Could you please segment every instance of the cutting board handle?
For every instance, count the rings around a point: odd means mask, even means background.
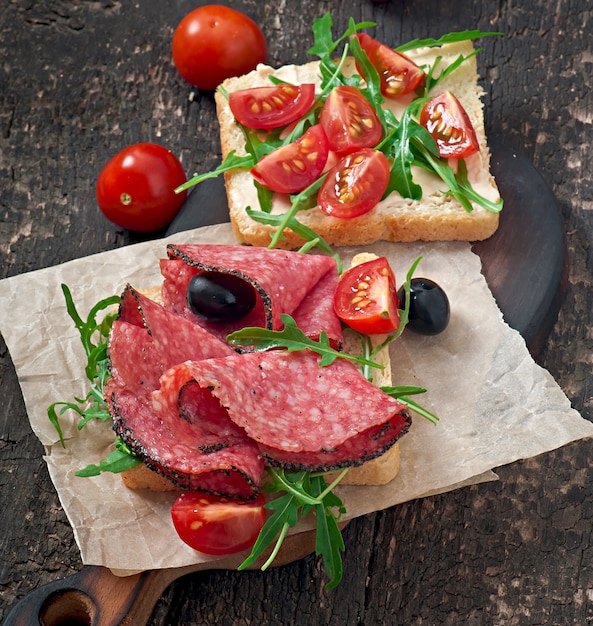
[[[248,553],[179,568],[152,570],[124,577],[116,576],[107,568],[96,566],[87,566],[78,573],[43,586],[31,592],[12,608],[2,626],[146,626],[156,603],[166,588],[177,578],[197,571],[215,569],[236,569]],[[315,531],[307,531],[287,536],[272,565],[280,566],[302,558],[315,550]],[[266,553],[252,568],[257,570],[267,557]],[[347,522],[340,525],[343,530]]]
[[[4,622],[4,626],[63,626],[115,626],[119,625],[138,626],[146,624],[158,599],[169,584],[177,578],[196,569],[191,567],[166,570],[153,570],[125,577],[116,577],[107,568],[88,566],[76,574],[43,586],[33,591],[15,605]]]

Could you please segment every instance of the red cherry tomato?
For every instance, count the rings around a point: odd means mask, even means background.
[[[350,86],[338,86],[331,91],[322,109],[319,120],[328,138],[330,149],[342,155],[364,148],[374,147],[380,140],[382,136],[382,128],[374,108],[357,88]]]
[[[267,45],[262,32],[255,22],[241,12],[222,5],[212,4],[197,8],[184,17],[178,25],[173,35],[172,48],[173,61],[178,71],[184,79],[192,85],[203,90],[212,90],[229,77],[242,75],[254,69],[258,63],[264,63],[267,55]]]
[[[264,507],[266,500],[261,493],[256,500],[248,501],[237,501],[195,492],[187,492],[180,495],[173,505],[171,512],[173,524],[180,538],[188,545],[194,549],[209,555],[222,555],[231,554],[252,547],[265,521],[266,513]]]
[[[399,327],[400,321],[398,309],[399,303],[397,293],[395,276],[386,258],[381,257],[350,268],[340,278],[334,297],[334,309],[339,318],[353,329],[366,334],[391,333]]]
[[[314,182],[322,174],[328,158],[329,152],[328,140],[321,126],[318,124],[310,127],[297,141],[281,147],[266,155],[251,169],[251,173],[257,181],[272,191],[288,194],[300,192]]]
[[[378,72],[381,83],[381,93],[388,98],[396,98],[415,91],[422,82],[425,76],[425,72],[409,58],[376,40],[364,33],[355,34],[362,48],[366,53],[370,62]]]
[[[427,129],[437,144],[440,156],[446,158],[464,158],[473,154],[479,150],[479,145],[473,125],[467,113],[457,98],[450,92],[446,91],[440,94],[425,104],[421,111],[419,120],[421,125]]]
[[[315,96],[315,86],[311,84],[293,85],[285,83],[274,86],[249,88],[232,92],[229,96],[229,105],[234,116],[239,123],[250,128],[268,130],[288,125],[305,115],[313,104]]]
[[[390,163],[382,152],[370,148],[366,148],[346,156],[334,167],[329,171],[319,191],[317,200],[319,208],[328,215],[339,218],[354,218],[369,212],[380,201],[388,186],[390,175]]]
[[[147,232],[160,229],[168,225],[175,216],[187,196],[187,192],[175,193],[175,188],[186,182],[186,176],[181,164],[175,155],[165,147],[151,143],[138,143],[125,148],[108,161],[99,174],[96,185],[96,196],[99,207],[107,219],[121,227],[140,232]]]

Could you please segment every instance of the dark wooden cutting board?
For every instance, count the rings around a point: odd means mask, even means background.
[[[529,162],[499,142],[492,141],[492,169],[506,204],[497,233],[486,241],[473,244],[473,249],[481,258],[486,279],[507,323],[524,337],[532,353],[536,354],[554,323],[561,300],[567,265],[564,228],[555,199],[547,184]],[[3,626],[34,626],[40,624],[51,626],[70,624],[77,626],[143,626],[149,618],[156,602],[167,586],[177,578],[194,571],[215,567],[219,569],[236,567],[237,557],[229,557],[219,561],[175,569],[151,571],[120,579],[104,568],[89,566],[75,575],[35,590],[14,607]],[[223,182],[221,178],[208,180],[193,190],[167,234],[228,221],[228,210]],[[315,549],[311,533],[302,533],[288,538],[274,564],[279,565],[304,557]]]

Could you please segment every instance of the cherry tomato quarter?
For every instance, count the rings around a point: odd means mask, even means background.
[[[328,215],[339,218],[346,219],[360,216],[372,210],[381,199],[385,192],[389,183],[390,175],[390,165],[388,159],[382,152],[369,148],[365,148],[343,158],[328,173],[320,189],[317,200],[319,208]]]
[[[266,500],[261,493],[256,500],[248,501],[237,501],[195,492],[183,492],[174,503],[171,512],[173,524],[181,540],[194,549],[209,555],[222,555],[231,554],[252,547],[265,521],[266,513],[264,507]]]
[[[329,153],[328,140],[322,127],[318,124],[311,127],[296,141],[281,147],[266,155],[250,170],[254,178],[267,188],[280,193],[290,194],[302,191],[320,177],[326,165]]]
[[[360,33],[355,36],[368,57],[370,62],[377,71],[379,75],[381,86],[381,93],[388,98],[396,98],[414,92],[420,85],[424,79],[425,73],[413,60],[364,33]],[[362,69],[358,68],[360,73]]]
[[[315,97],[315,86],[310,83],[299,85],[284,83],[275,86],[247,88],[230,93],[229,98],[229,105],[237,121],[244,126],[255,129],[268,130],[285,126],[305,115],[313,105]]]
[[[121,227],[140,232],[148,232],[158,230],[168,225],[174,218],[187,196],[187,192],[175,193],[175,188],[186,182],[186,176],[181,164],[175,155],[165,147],[151,143],[138,143],[126,147],[109,160],[100,172],[96,184],[96,197],[99,208],[107,219]]]
[[[367,334],[390,333],[394,331],[399,327],[400,321],[398,309],[399,303],[396,288],[396,280],[393,271],[385,257],[380,257],[351,268],[342,274],[334,295],[334,309],[338,317],[346,324],[358,332]]]
[[[184,17],[178,25],[173,35],[172,48],[173,61],[180,75],[190,84],[205,91],[214,90],[221,82],[230,77],[243,75],[254,69],[258,63],[265,63],[267,55],[267,45],[262,31],[254,21],[244,14],[231,8],[216,4],[212,4],[197,8]]]
[[[419,120],[421,125],[427,129],[437,144],[440,156],[446,158],[464,158],[479,151],[479,145],[473,125],[466,111],[453,93],[446,91],[435,97],[424,105],[421,111]]]
[[[338,86],[331,91],[324,104],[320,116],[319,121],[325,131],[329,141],[330,149],[341,155],[353,152],[362,148],[370,148],[375,146],[381,139],[383,133],[381,125],[374,108],[360,91],[354,86]]]

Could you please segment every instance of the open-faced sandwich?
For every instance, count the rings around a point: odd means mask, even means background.
[[[496,231],[502,202],[490,168],[490,154],[487,143],[473,39],[485,33],[465,32],[435,40],[416,41],[394,50],[359,30],[360,26],[352,22],[346,34],[334,42],[329,14],[314,25],[315,44],[311,50],[320,60],[276,69],[264,65],[246,75],[226,80],[216,93],[223,159],[219,172],[224,172],[231,222],[238,242],[264,246],[296,248],[314,236],[331,245],[363,245],[378,241],[484,240]],[[341,59],[335,59],[337,46],[345,40],[349,45]],[[199,175],[187,183],[187,187],[203,179]]]
[[[342,571],[334,568],[342,548],[338,526],[343,507],[333,490],[336,484],[379,485],[393,480],[400,468],[399,440],[409,429],[413,410],[436,422],[436,417],[408,398],[424,389],[392,386],[388,346],[404,330],[411,310],[413,265],[398,292],[394,274],[386,259],[365,253],[355,256],[350,269],[342,271],[335,257],[286,250],[224,244],[167,245],[167,257],[160,262],[163,285],[151,288],[127,286],[120,298],[104,300],[105,306],[119,305],[108,327],[94,320],[100,307],[93,310],[90,330],[102,329],[106,342],[89,352],[102,358],[89,369],[102,372],[95,395],[103,394],[105,411],[101,419],[113,423],[117,449],[98,465],[92,464],[77,474],[92,477],[103,471],[119,471],[127,488],[180,492],[171,512],[175,527],[184,541],[205,554],[226,554],[254,546],[245,566],[254,562],[270,544],[282,539],[289,528],[312,512],[325,531],[322,552],[333,585],[338,583]],[[210,510],[209,522],[196,525],[196,518]],[[256,527],[239,520],[249,510]],[[57,402],[49,411],[53,420],[58,423]],[[96,402],[90,410],[95,418],[101,414]],[[277,507],[276,513],[266,516],[265,510]],[[246,527],[250,532],[246,538],[240,531]]]

